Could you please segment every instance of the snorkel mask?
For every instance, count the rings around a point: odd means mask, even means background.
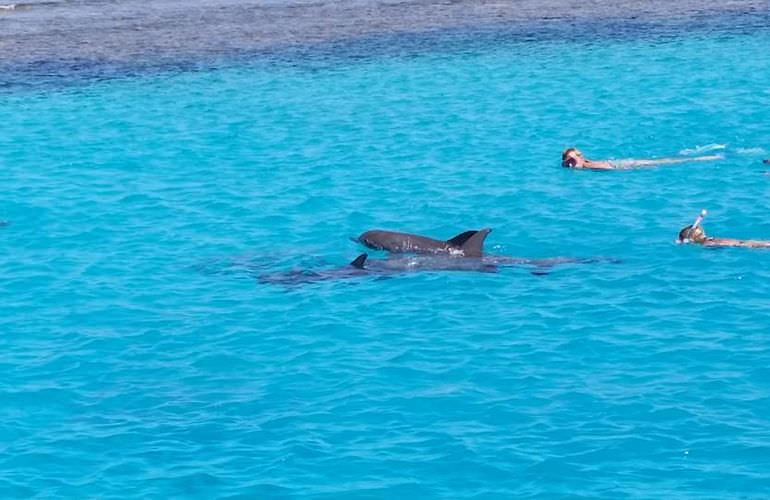
[[[705,233],[701,226],[703,219],[706,215],[707,211],[703,209],[692,224],[682,229],[679,234],[677,243],[689,243],[702,241],[705,237]]]

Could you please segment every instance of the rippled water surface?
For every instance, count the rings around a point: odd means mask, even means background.
[[[0,497],[102,498],[559,498],[765,498],[770,485],[769,252],[742,249],[714,250],[673,244],[678,231],[706,207],[705,229],[715,236],[770,239],[767,172],[770,32],[753,24],[766,13],[757,2],[732,29],[646,31],[643,36],[608,36],[610,25],[591,18],[603,36],[510,36],[512,28],[455,29],[445,38],[423,35],[334,42],[317,53],[276,51],[182,72],[177,64],[100,76],[67,63],[49,46],[50,57],[36,57],[14,46],[0,105],[0,160],[4,190],[0,207],[0,280]],[[285,286],[260,279],[280,272],[341,268],[365,250],[349,238],[374,227],[443,237],[491,226],[487,253],[523,257],[608,257],[615,260],[547,268],[515,267],[489,272],[411,272]],[[570,171],[559,167],[559,152],[572,145],[594,158],[642,158],[722,154],[722,161],[613,172]],[[0,26],[18,26],[28,9],[4,13]],[[193,60],[209,60],[208,51],[189,50]]]

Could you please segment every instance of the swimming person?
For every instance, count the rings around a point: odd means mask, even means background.
[[[562,154],[562,166],[567,168],[600,170],[629,169],[637,167],[641,167],[670,164],[684,163],[698,161],[710,161],[723,159],[723,155],[714,155],[694,157],[671,158],[649,159],[634,159],[606,161],[607,160],[598,161],[590,160],[584,157],[581,151],[575,148],[568,148]]]
[[[692,225],[687,226],[680,231],[677,241],[679,243],[692,243],[712,247],[736,247],[759,248],[770,248],[770,241],[762,240],[741,240],[737,239],[708,237],[703,229],[701,223],[707,212],[703,209]]]

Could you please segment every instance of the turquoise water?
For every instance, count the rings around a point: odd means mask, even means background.
[[[0,94],[0,160],[6,190],[0,204],[1,278],[0,352],[0,496],[98,498],[521,498],[764,498],[770,486],[770,343],[767,322],[770,253],[742,249],[714,250],[673,244],[678,231],[706,207],[705,229],[714,236],[770,239],[767,178],[761,159],[770,156],[767,123],[770,32],[682,34],[674,37],[500,43],[358,58],[334,57],[320,65],[298,60],[265,61],[195,72],[155,73],[38,91],[19,89]],[[409,273],[389,278],[330,281],[288,288],[258,282],[263,273],[342,266],[364,250],[348,238],[375,227],[444,237],[489,226],[488,253],[526,257],[607,256],[622,262],[556,266],[544,277],[516,267],[494,273]],[[560,169],[559,152],[574,145],[596,159],[722,153],[723,161],[604,173]]]

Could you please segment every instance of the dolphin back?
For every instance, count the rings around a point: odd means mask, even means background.
[[[383,250],[396,253],[431,253],[448,252],[450,249],[447,242],[413,234],[382,230],[370,230],[360,235],[357,240],[359,242],[370,248],[377,250]]]
[[[395,253],[450,253],[462,250],[480,231],[471,230],[463,232],[446,241],[431,238],[415,234],[381,230],[371,230],[363,233],[353,240],[375,250],[383,250]]]

